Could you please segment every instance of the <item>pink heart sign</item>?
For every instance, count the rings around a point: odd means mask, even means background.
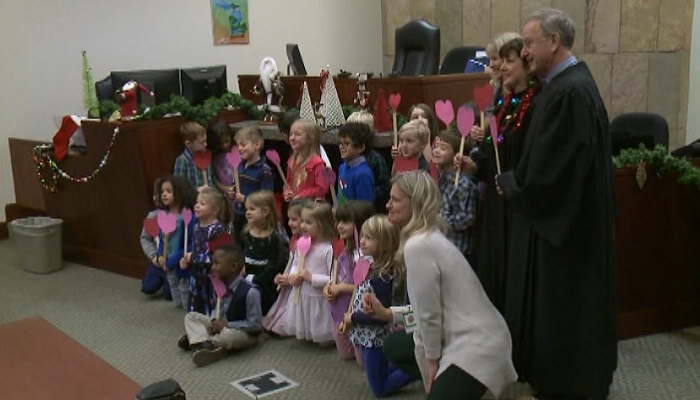
[[[266,158],[272,162],[274,164],[278,166],[280,165],[280,157],[277,151],[273,149],[271,149],[266,151]]]
[[[396,112],[401,101],[401,94],[397,93],[394,93],[389,96],[389,104],[393,111]]]
[[[473,94],[474,100],[477,104],[481,112],[483,112],[493,103],[494,89],[491,84],[484,84],[486,85],[475,86]]]
[[[448,127],[454,119],[455,115],[453,106],[450,100],[443,101],[438,99],[435,104],[435,111],[439,119]]]
[[[187,209],[186,207],[182,209],[182,216],[184,224],[187,225],[191,222],[192,218],[192,212],[188,207]]]
[[[241,156],[238,150],[238,146],[233,146],[231,150],[226,154],[226,158],[229,164],[235,169],[237,169],[241,162]]]
[[[211,274],[208,276],[212,284],[213,289],[216,294],[217,298],[222,298],[227,292],[227,288],[224,282],[213,275]]]
[[[324,180],[326,184],[326,186],[333,186],[335,185],[336,177],[337,177],[335,172],[333,169],[327,168],[323,173]]]
[[[206,170],[210,165],[212,156],[211,152],[207,150],[202,152],[195,152],[193,155],[193,161],[196,167],[201,170]]]
[[[362,255],[355,264],[353,272],[353,281],[356,286],[360,285],[366,278],[369,272],[370,264],[369,260]]]
[[[164,234],[172,233],[176,229],[177,217],[175,214],[170,214],[163,210],[159,210],[157,217],[157,222],[160,228]]]
[[[155,218],[148,218],[144,220],[143,225],[145,231],[148,236],[154,238],[158,236],[160,232],[159,224],[158,223],[157,218],[153,217]]]
[[[311,238],[308,236],[303,236],[298,239],[297,244],[297,249],[299,250],[300,254],[304,255],[307,254],[310,249],[311,245]]]
[[[457,120],[457,125],[462,137],[466,138],[470,133],[472,127],[474,126],[475,116],[472,108],[460,107],[458,111]]]
[[[496,117],[492,115],[489,119],[489,122],[490,130],[494,147],[498,147],[498,127]]]

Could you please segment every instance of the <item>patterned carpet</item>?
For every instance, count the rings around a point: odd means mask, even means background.
[[[18,269],[17,257],[12,241],[0,241],[0,324],[35,316],[41,316],[142,386],[166,378],[173,378],[181,384],[189,399],[250,399],[229,385],[231,381],[272,369],[277,370],[297,382],[301,386],[267,397],[271,399],[374,399],[362,371],[352,362],[339,362],[334,349],[324,349],[294,340],[276,340],[263,335],[260,345],[205,368],[198,368],[191,362],[189,354],[176,348],[176,339],[183,332],[182,323],[183,312],[162,299],[150,299],[141,294],[138,280],[68,263],[63,270],[49,275],[35,275]],[[620,362],[611,391],[610,400],[653,400],[660,399],[694,400],[700,398],[700,328],[619,342]],[[420,384],[415,384],[393,397],[403,399],[423,399],[424,395]],[[501,397],[512,397],[526,392],[527,388],[516,386]]]

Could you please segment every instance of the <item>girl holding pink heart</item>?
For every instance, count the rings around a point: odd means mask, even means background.
[[[333,256],[332,240],[335,235],[333,213],[330,205],[326,203],[314,202],[309,202],[302,207],[300,228],[303,236],[299,239],[288,278],[290,284],[299,293],[289,297],[285,317],[284,327],[287,334],[294,336],[298,339],[311,341],[321,344],[329,344],[333,342],[333,322],[322,289],[329,283]]]
[[[196,191],[185,177],[179,176],[168,176],[159,179],[154,198],[157,196],[159,203],[159,209],[156,215],[159,228],[158,240],[160,245],[151,260],[153,267],[161,272],[167,281],[168,288],[174,305],[179,308],[187,307],[189,296],[188,284],[189,276],[188,272],[179,268],[179,260],[184,256],[185,238],[184,232],[187,224],[190,231],[194,228],[194,223],[189,220],[185,221],[181,214],[194,206],[194,200],[196,196]],[[144,278],[144,284],[151,279],[154,272],[149,265],[149,271]]]
[[[355,283],[359,285],[352,300],[352,309],[345,314],[341,325],[342,333],[348,333],[351,341],[360,352],[369,385],[376,397],[384,397],[404,387],[416,379],[393,366],[382,352],[384,339],[391,333],[391,324],[374,318],[364,313],[362,306],[364,296],[372,294],[386,307],[391,307],[394,289],[404,286],[405,279],[405,269],[395,261],[395,254],[399,247],[399,229],[383,215],[375,215],[367,220],[362,226],[360,237],[361,252],[372,259],[371,264],[365,263],[369,270],[361,270],[359,261],[353,274]]]

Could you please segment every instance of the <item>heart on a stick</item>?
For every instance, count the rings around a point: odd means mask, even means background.
[[[458,111],[457,120],[457,125],[458,129],[463,137],[466,138],[470,133],[475,121],[475,117],[474,112],[472,108],[460,107]]]
[[[223,298],[223,297],[227,292],[227,288],[224,282],[212,274],[208,276],[211,282],[212,286],[213,289],[216,294],[217,298]]]
[[[397,173],[405,172],[414,171],[418,169],[418,158],[414,158],[408,159],[399,154],[394,161],[394,172]]]
[[[401,94],[397,93],[394,93],[389,96],[389,104],[393,111],[396,112],[401,101]]]
[[[336,174],[333,169],[329,168],[328,168],[324,170],[323,175],[323,176],[326,186],[334,186],[335,184],[336,178]]]
[[[345,245],[344,240],[339,238],[336,238],[332,240],[332,244],[333,252],[334,256],[337,257],[342,254],[345,248]]]
[[[274,164],[278,166],[280,165],[280,157],[277,151],[273,149],[271,149],[266,151],[266,158],[272,162]]]
[[[160,232],[159,223],[158,225],[157,217],[151,217],[153,218],[148,218],[143,221],[143,227],[146,233],[149,237],[154,237],[154,238],[158,236]]]
[[[213,253],[221,247],[225,245],[232,245],[236,243],[232,235],[225,233],[221,233],[214,239],[208,241],[209,252]]]
[[[443,101],[438,99],[435,104],[435,111],[438,117],[447,127],[451,124],[454,119],[455,115],[453,106],[450,100]]]
[[[201,170],[205,170],[209,167],[211,163],[212,155],[210,151],[206,150],[201,152],[195,152],[193,155],[193,161],[196,167]]]
[[[187,225],[191,222],[192,218],[192,212],[188,207],[187,209],[186,207],[182,209],[182,216],[184,224]]]
[[[360,285],[366,278],[369,272],[370,264],[369,260],[363,255],[357,261],[354,268],[353,275],[353,281],[356,286]]]
[[[165,234],[170,234],[176,229],[177,217],[175,214],[170,214],[163,210],[159,210],[157,217],[157,222],[160,229]]]
[[[492,140],[495,147],[499,146],[498,145],[498,129],[496,117],[492,115],[489,119],[490,133],[491,131]]]
[[[475,86],[473,93],[474,100],[479,108],[482,112],[486,110],[493,102],[494,91],[494,87],[490,84]]]
[[[303,236],[298,239],[297,244],[297,249],[299,250],[300,254],[304,255],[307,254],[310,249],[311,245],[311,238],[308,236]]]
[[[241,156],[238,150],[238,146],[233,146],[232,148],[226,155],[227,162],[235,169],[237,169],[241,162]]]

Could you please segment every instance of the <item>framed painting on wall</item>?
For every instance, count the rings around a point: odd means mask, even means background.
[[[249,44],[249,38],[248,5],[248,0],[211,0],[212,22],[212,28],[214,45],[239,44]]]

